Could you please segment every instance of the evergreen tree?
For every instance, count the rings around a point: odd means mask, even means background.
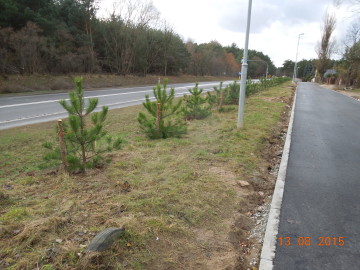
[[[220,111],[221,111],[224,104],[225,97],[225,93],[226,89],[224,88],[223,87],[223,82],[220,82],[220,85],[218,89],[218,87],[214,87],[214,92],[215,90],[216,95],[212,95],[209,91],[208,93],[208,97],[207,98],[210,104],[212,105],[216,105],[219,112]]]
[[[69,103],[65,100],[58,101],[69,114],[68,125],[64,126],[65,135],[64,138],[66,143],[67,159],[70,171],[78,170],[83,171],[88,167],[99,166],[101,159],[100,153],[106,151],[97,147],[97,142],[104,137],[107,145],[106,150],[110,151],[114,148],[119,149],[121,146],[122,140],[119,138],[113,141],[111,136],[106,136],[107,133],[103,130],[104,122],[108,112],[108,107],[104,106],[100,112],[96,112],[91,115],[91,120],[92,124],[90,127],[86,124],[87,116],[95,110],[98,104],[98,98],[89,98],[87,106],[85,103],[83,88],[83,78],[74,78],[75,86],[75,90],[69,94],[70,98]],[[60,159],[60,150],[58,147],[55,151],[46,156],[45,159]],[[52,145],[48,143],[44,145],[47,148],[52,149]]]
[[[150,117],[142,112],[140,112],[137,119],[141,127],[149,138],[154,139],[173,137],[179,137],[187,132],[186,126],[181,119],[182,110],[181,109],[182,100],[179,100],[176,104],[172,104],[175,97],[175,92],[173,87],[168,94],[166,89],[167,85],[167,79],[165,79],[163,85],[159,84],[153,88],[153,94],[157,101],[151,102],[149,95],[145,95],[146,101],[142,104],[146,109],[150,115]]]
[[[226,92],[225,99],[224,103],[228,105],[228,104],[237,105],[239,101],[240,85],[234,81],[234,82],[226,87]]]
[[[212,105],[208,103],[208,98],[205,98],[201,96],[203,89],[199,89],[198,87],[198,83],[196,83],[194,88],[188,90],[191,94],[190,96],[184,95],[185,106],[184,110],[185,114],[185,118],[188,120],[197,119],[201,119],[205,118],[211,114],[211,109]]]

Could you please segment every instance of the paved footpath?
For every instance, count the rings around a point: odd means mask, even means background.
[[[280,222],[274,264],[274,269],[279,270],[328,270],[360,270],[360,102],[346,96],[311,83],[299,83],[294,118],[291,145],[285,183],[284,195],[280,215]]]

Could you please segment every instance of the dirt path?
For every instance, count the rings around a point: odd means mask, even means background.
[[[330,85],[322,84],[324,85],[319,85],[321,86],[338,92],[351,97],[355,99],[360,100],[360,93],[343,90],[339,90],[335,88],[338,87],[334,85]]]

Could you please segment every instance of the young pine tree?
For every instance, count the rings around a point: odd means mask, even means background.
[[[87,125],[88,115],[94,111],[98,104],[98,98],[90,98],[87,105],[85,102],[83,88],[83,78],[74,78],[75,86],[75,90],[69,94],[70,98],[69,103],[65,100],[58,101],[67,112],[68,112],[69,116],[67,125],[64,125],[64,136],[67,154],[66,159],[69,164],[68,170],[72,171],[77,170],[84,171],[86,167],[98,166],[101,159],[100,153],[104,150],[98,149],[97,143],[100,139],[104,138],[108,146],[106,150],[110,150],[113,148],[119,149],[123,140],[119,138],[113,141],[111,136],[106,136],[106,133],[103,129],[104,124],[108,111],[108,107],[104,106],[100,112],[96,112],[91,115],[91,125]],[[59,159],[60,155],[60,149],[56,148],[54,151],[45,156],[45,159],[49,160],[54,159]],[[51,143],[45,143],[44,146],[49,149],[53,149]]]
[[[184,97],[185,105],[184,111],[185,115],[185,119],[189,120],[196,119],[201,119],[205,118],[211,114],[211,111],[212,105],[208,103],[208,98],[205,98],[201,96],[203,89],[199,89],[198,87],[198,83],[196,83],[194,88],[188,90],[192,94],[189,96],[185,95]]]
[[[222,111],[225,99],[226,92],[226,88],[223,88],[223,82],[220,82],[220,85],[218,89],[218,87],[214,87],[214,90],[216,95],[212,95],[209,91],[207,94],[209,95],[207,97],[209,104],[214,105],[216,106],[218,111]]]
[[[228,85],[227,88],[226,95],[224,103],[228,105],[237,105],[239,101],[240,85],[234,81],[233,83]]]
[[[173,137],[179,137],[187,132],[186,126],[181,119],[182,112],[181,107],[182,102],[180,99],[176,104],[172,103],[175,97],[175,92],[172,87],[169,94],[166,89],[167,85],[167,79],[165,79],[163,85],[157,84],[153,89],[154,96],[156,99],[156,101],[150,101],[149,95],[144,96],[146,100],[143,104],[150,116],[148,116],[144,113],[140,112],[137,119],[141,127],[149,138],[154,139]]]

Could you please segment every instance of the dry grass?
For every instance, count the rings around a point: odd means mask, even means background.
[[[268,169],[275,161],[276,153],[272,153],[270,145],[278,140],[284,128],[282,120],[286,120],[293,89],[285,84],[257,94],[247,99],[245,118],[246,127],[240,131],[236,127],[237,110],[230,110],[225,113],[215,113],[207,119],[189,123],[189,133],[182,138],[150,141],[144,136],[137,125],[136,118],[141,106],[131,107],[110,111],[106,127],[112,134],[121,133],[127,142],[124,148],[111,154],[112,161],[106,168],[91,170],[84,175],[68,175],[49,168],[43,170],[41,143],[52,138],[54,134],[53,123],[48,123],[2,131],[0,135],[1,166],[0,177],[0,268],[5,269],[151,269],[248,269],[249,249],[253,244],[248,238],[252,225],[249,215],[264,199],[257,191],[270,194],[274,183]],[[84,254],[83,250],[96,233],[108,227],[125,227],[127,234],[110,250],[100,254]],[[240,179],[248,181],[250,186],[242,188],[239,184]],[[126,182],[130,184],[130,189],[123,189]]]
[[[153,85],[157,83],[159,77],[163,78],[163,76],[152,75],[144,76],[139,76],[127,75],[127,76],[103,74],[80,74],[58,75],[48,75],[14,75],[0,76],[0,94],[6,94],[10,93],[12,94],[28,92],[29,93],[45,93],[68,90],[73,90],[73,80],[75,76],[84,76],[84,86],[87,90],[110,87],[123,87],[132,86]],[[233,77],[194,76],[188,75],[182,75],[180,76],[167,76],[167,77],[171,83],[182,83],[198,81],[198,82],[207,81],[216,81],[233,80]]]

